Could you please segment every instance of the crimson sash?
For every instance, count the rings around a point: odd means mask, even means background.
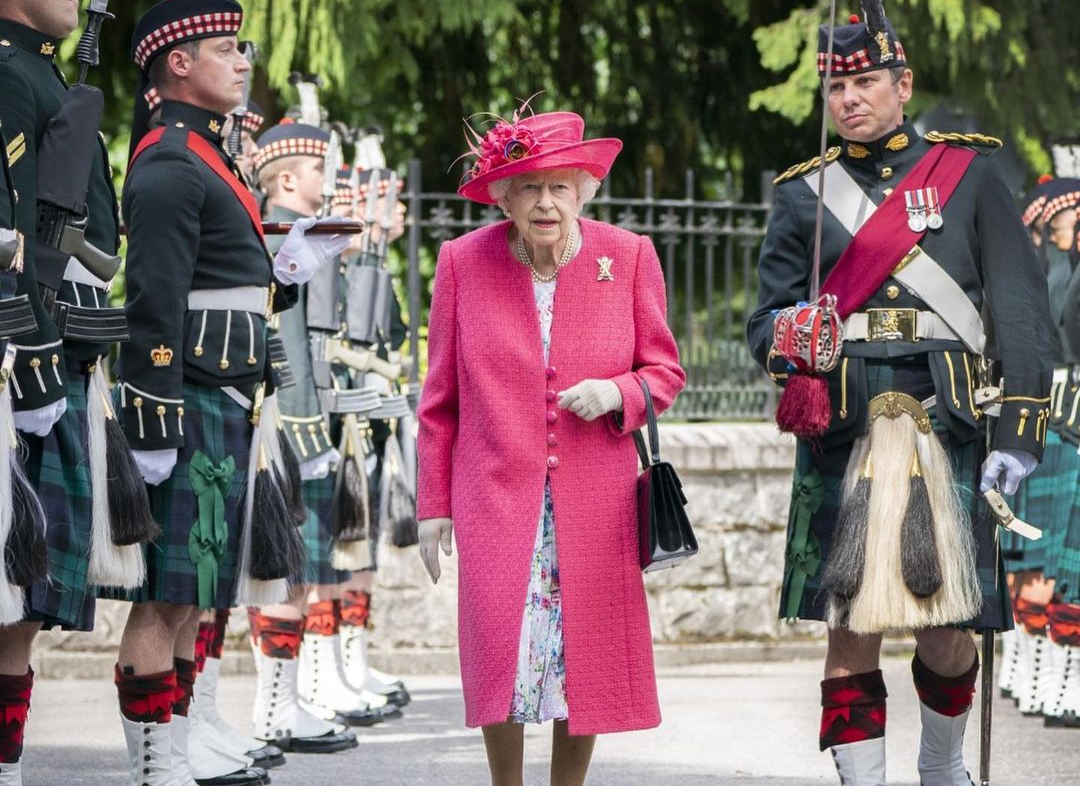
[[[198,134],[188,131],[186,146],[229,186],[246,210],[256,232],[261,240],[265,240],[258,205],[253,195],[226,165],[222,160],[216,148]],[[145,135],[136,148],[129,163],[129,170],[136,160],[145,150],[160,142],[168,127],[160,126]]]
[[[905,255],[920,242],[926,231],[916,232],[909,227],[904,192],[934,186],[938,189],[941,209],[947,204],[977,153],[969,148],[938,144],[921,159],[855,235],[821,286],[821,292],[837,296],[837,312],[843,321],[864,305],[879,289]]]

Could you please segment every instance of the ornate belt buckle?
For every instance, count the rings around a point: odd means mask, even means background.
[[[914,342],[919,340],[916,334],[917,309],[868,309],[868,341],[899,341]]]

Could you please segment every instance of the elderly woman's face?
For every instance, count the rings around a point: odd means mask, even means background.
[[[566,238],[570,227],[580,210],[580,203],[577,181],[573,169],[561,169],[534,172],[514,177],[511,182],[506,199],[510,217],[523,238],[534,246],[553,246]]]

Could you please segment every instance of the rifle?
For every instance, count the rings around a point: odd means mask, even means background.
[[[331,129],[330,138],[324,158],[324,180],[322,193],[323,201],[321,213],[323,217],[330,216],[332,207],[333,199],[336,193],[337,183],[337,172],[341,167],[343,159],[342,150],[342,140],[336,129]]]
[[[378,184],[386,167],[386,163],[381,143],[383,137],[378,128],[372,128],[356,141],[356,168],[369,171],[368,190],[368,197],[365,204],[365,213],[364,220],[367,225],[374,226],[377,220],[376,210]],[[379,261],[377,250],[370,235],[364,239],[358,263],[377,266]]]
[[[232,111],[233,124],[227,142],[227,150],[234,159],[242,154],[242,139],[243,121],[246,115],[250,98],[252,69],[245,74],[242,98],[240,104]],[[258,50],[254,43],[245,41],[240,43],[240,51],[253,69],[258,57]]]
[[[99,63],[99,36],[103,20],[114,18],[107,10],[109,0],[92,0],[87,10],[88,21],[77,48],[77,57],[81,65],[79,81],[69,89],[59,110],[49,123],[38,149],[36,256],[39,284],[47,290],[43,294],[47,307],[51,307],[70,257],[74,257],[95,277],[107,282],[113,278],[121,262],[120,257],[97,248],[88,242],[85,235],[89,220],[86,200],[93,159],[103,155],[98,135],[104,107],[104,93],[85,82],[90,67]]]

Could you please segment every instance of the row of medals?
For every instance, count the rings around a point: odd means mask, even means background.
[[[905,191],[905,197],[909,228],[914,232],[921,233],[928,229],[935,230],[940,229],[943,225],[943,221],[937,187],[932,187],[913,191]]]

